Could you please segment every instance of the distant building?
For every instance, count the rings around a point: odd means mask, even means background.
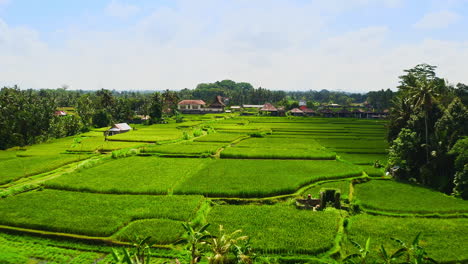
[[[290,113],[294,116],[304,116],[304,112],[298,108],[294,108],[290,110]]]
[[[178,110],[181,110],[182,112],[185,110],[201,110],[204,105],[205,107],[206,103],[202,100],[183,100],[178,103]]]
[[[214,102],[211,104],[210,104],[209,108],[218,109],[222,109],[220,110],[224,111],[224,107],[226,106],[223,101],[223,98],[220,96],[216,96]]]
[[[117,134],[128,132],[133,129],[126,123],[116,123],[118,124],[114,124],[109,130],[108,129],[105,133],[106,136],[111,136]]]
[[[313,116],[317,113],[315,111],[311,109],[306,106],[300,106],[299,108],[304,114],[304,115],[309,116]]]
[[[299,106],[306,106],[307,104],[308,103],[304,100],[299,100]]]
[[[278,114],[278,109],[271,104],[269,103],[265,103],[261,109],[258,111],[262,112],[266,112],[271,114],[269,115],[277,116]]]
[[[257,108],[259,109],[265,106],[263,105],[255,105],[245,104],[241,106],[244,108]]]

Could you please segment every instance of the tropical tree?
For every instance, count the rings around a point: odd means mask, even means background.
[[[188,248],[190,252],[191,259],[190,260],[190,264],[195,264],[200,260],[201,256],[200,247],[207,244],[207,240],[213,236],[206,229],[211,225],[209,224],[204,225],[197,230],[192,224],[188,223],[182,223],[183,227],[184,227],[185,231],[184,237],[176,242],[175,244],[183,244],[181,243],[187,244]]]
[[[367,261],[368,256],[370,252],[370,236],[366,241],[366,243],[364,247],[355,241],[351,240],[350,241],[354,247],[358,250],[358,253],[351,254],[347,256],[343,259],[343,263],[358,263],[365,264]]]
[[[211,238],[208,242],[210,246],[212,253],[208,258],[210,264],[221,264],[228,263],[228,256],[232,249],[241,241],[249,239],[247,236],[240,236],[241,230],[237,230],[231,233],[226,232],[222,225],[220,225],[218,230],[219,234],[215,237],[211,237]],[[238,256],[241,260],[243,259],[247,260],[246,256],[242,256],[243,254]]]

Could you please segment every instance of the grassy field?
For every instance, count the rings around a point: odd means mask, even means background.
[[[175,185],[194,174],[211,161],[204,159],[178,158],[172,158],[144,157],[133,156],[131,157],[109,161],[88,169],[83,169],[79,171],[67,174],[49,181],[45,183],[48,188],[67,190],[105,193],[148,194],[166,194],[170,192]]]
[[[322,160],[333,160],[337,157],[335,153],[324,150],[297,149],[279,148],[262,148],[230,147],[232,148],[227,148],[221,152],[220,157],[223,158],[255,159],[299,159]]]
[[[63,166],[70,163],[85,159],[91,157],[88,155],[55,154],[57,155],[32,156],[30,157],[19,157],[1,160],[0,161],[0,184],[4,184],[21,178],[38,174],[54,170]]]
[[[172,155],[176,156],[179,155],[195,156],[210,155],[214,154],[222,147],[228,143],[204,142],[188,142],[186,143],[175,144],[159,145],[154,145],[145,147],[140,151],[143,153],[161,154]]]
[[[212,134],[211,134],[194,139],[194,142],[214,142],[229,143],[241,138],[245,137],[246,135],[233,134],[223,133],[214,133]]]
[[[203,200],[202,196],[162,196],[108,195],[51,190],[43,190],[24,193],[0,200],[0,224],[21,227],[59,232],[63,232],[95,236],[110,236],[123,226],[134,220],[156,218],[186,221],[192,217]]]
[[[457,261],[457,263],[465,263],[468,259],[468,240],[465,235],[468,234],[468,219],[442,219],[420,218],[407,218],[380,216],[374,216],[363,214],[351,217],[348,229],[348,237],[364,246],[368,237],[371,237],[371,257],[374,259],[378,258],[377,253],[383,243],[387,251],[393,253],[399,248],[397,243],[391,240],[392,237],[402,240],[409,245],[418,233],[422,231],[420,244],[426,249],[430,256],[438,261]],[[357,250],[349,243],[344,243],[344,248],[348,253],[353,253]]]
[[[177,185],[174,190],[174,194],[201,194],[212,197],[261,197],[292,193],[300,187],[306,184],[321,180],[336,178],[343,178],[360,175],[361,171],[358,167],[345,163],[332,160],[314,161],[310,160],[306,161],[300,160],[246,160],[227,159],[223,160],[214,160],[197,173],[191,177]]]
[[[49,264],[60,264],[67,263],[71,264],[94,263],[109,263],[112,258],[105,253],[88,250],[82,250],[70,249],[69,247],[74,245],[69,245],[66,247],[52,245],[37,239],[25,239],[22,237],[0,233],[0,263],[7,264],[25,263],[32,264],[48,263]]]
[[[115,135],[108,137],[108,140],[113,141],[118,141],[141,142],[160,142],[171,141],[175,140],[182,139],[183,134],[183,130],[179,129],[175,127],[169,127],[162,125],[151,125],[153,126],[144,127],[124,133]]]
[[[152,237],[149,242],[157,244],[169,244],[174,242],[181,237],[184,231],[182,224],[184,222],[165,219],[147,219],[143,220],[138,220],[131,223],[127,226],[112,236],[121,241],[134,241],[138,238],[144,238],[148,236]]]
[[[441,213],[468,213],[468,201],[448,196],[441,193],[418,186],[387,180],[374,180],[354,186],[357,203],[368,209],[377,210],[400,213],[418,213],[422,214]]]
[[[336,154],[342,159],[359,165],[372,165],[376,162],[374,161],[379,161],[382,165],[386,164],[387,159],[387,155],[385,154],[362,154],[364,153],[359,154],[355,154],[349,153],[340,152]]]
[[[243,230],[242,234],[250,237],[254,248],[266,253],[288,253],[315,254],[323,252],[331,248],[339,225],[340,213],[335,210],[328,210],[320,212],[314,212],[303,210],[299,210],[291,206],[277,205],[273,206],[263,205],[262,206],[254,205],[234,206],[232,205],[214,206],[208,217],[208,222],[212,224],[211,229],[215,234],[218,226],[222,224],[226,231]]]

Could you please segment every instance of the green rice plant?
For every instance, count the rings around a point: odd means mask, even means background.
[[[371,165],[375,163],[375,161],[379,161],[382,165],[387,163],[387,155],[385,154],[360,154],[346,153],[340,152],[336,154],[339,155],[341,159],[348,161],[354,164],[363,165]]]
[[[373,180],[368,182],[354,185],[355,193],[356,203],[366,209],[390,212],[401,213],[428,214],[441,213],[468,213],[468,201],[448,196],[439,192],[418,186],[389,180]]]
[[[177,155],[198,156],[205,154],[208,155],[213,155],[225,144],[219,143],[214,143],[206,142],[208,143],[198,142],[190,142],[186,143],[176,144],[158,145],[154,145],[145,147],[141,150],[141,153],[167,154],[177,156]]]
[[[247,236],[251,239],[252,247],[259,252],[269,254],[283,254],[287,253],[304,254],[316,254],[324,252],[333,246],[334,240],[340,224],[340,213],[336,210],[332,209],[318,212],[313,212],[306,210],[299,210],[291,206],[279,205],[275,205],[271,206],[267,205],[221,205],[213,208],[208,216],[208,222],[211,223],[211,232],[221,224],[229,233],[235,230],[242,230],[242,234]]]
[[[82,155],[60,154],[54,155],[35,156],[27,157],[18,157],[6,160],[0,161],[0,167],[2,168],[0,171],[0,184],[4,184],[13,181],[26,177],[43,173],[51,171],[61,167],[67,164],[79,161],[90,157],[90,155]]]
[[[70,264],[91,263],[105,263],[108,259],[104,257],[108,254],[106,253],[88,250],[78,250],[67,247],[56,246],[44,243],[39,243],[35,240],[27,240],[11,235],[0,233],[0,263],[40,263],[45,262],[53,264],[72,263]],[[35,259],[39,262],[34,262]]]
[[[159,142],[172,141],[182,139],[183,135],[183,131],[175,127],[171,127],[168,125],[160,124],[150,126],[146,127],[143,127],[137,130],[133,130],[128,132],[115,135],[107,137],[108,140],[113,141],[118,141],[141,142]]]
[[[146,219],[142,220],[137,220],[131,223],[112,236],[121,241],[133,241],[137,237],[151,237],[149,241],[153,244],[170,244],[174,242],[181,237],[184,231],[182,224],[184,222],[165,219]]]
[[[452,219],[398,217],[380,216],[375,216],[364,214],[360,214],[350,218],[347,229],[348,238],[362,244],[370,237],[371,239],[370,248],[369,263],[375,260],[381,261],[379,254],[382,244],[388,252],[393,252],[402,247],[390,238],[396,238],[403,241],[411,242],[418,233],[421,233],[420,239],[420,243],[426,250],[429,256],[441,262],[465,263],[468,258],[468,253],[466,250],[468,243],[466,236],[468,232],[468,219],[464,218]],[[348,254],[354,251],[353,246],[347,240],[343,245],[343,252]]]
[[[388,144],[383,137],[379,140],[372,140],[368,138],[357,139],[355,138],[346,139],[332,138],[318,138],[317,141],[322,145],[328,148],[331,148],[339,150],[341,149],[350,150],[348,151],[340,151],[343,152],[349,152],[353,149],[375,149],[383,151],[388,148]]]
[[[172,158],[144,157],[135,156],[111,161],[100,164],[94,167],[63,175],[57,178],[45,182],[45,186],[49,188],[66,190],[104,193],[145,194],[165,194],[170,193],[174,185],[200,170],[210,160],[185,158],[182,159]]]
[[[237,147],[262,148],[295,149],[324,149],[315,139],[311,138],[285,138],[271,137],[270,136],[263,138],[250,138],[242,141],[236,144]]]
[[[234,134],[218,133],[213,133],[215,134],[211,134],[198,138],[194,139],[194,142],[214,142],[229,143],[239,139],[243,137],[245,137],[245,135]]]
[[[283,148],[285,149],[275,148],[260,148],[230,147],[232,148],[227,148],[221,152],[220,157],[223,158],[255,159],[299,159],[322,160],[333,160],[336,158],[336,154],[325,150],[295,149],[291,149]]]
[[[346,178],[361,175],[361,171],[359,167],[349,164],[333,160],[324,160],[320,161],[308,160],[251,160],[221,159],[211,161],[199,171],[178,184],[174,189],[174,194],[201,194],[212,197],[264,197],[292,193],[296,190],[305,185],[316,181],[339,178]]]
[[[372,177],[381,177],[385,175],[384,168],[376,168],[372,165],[361,165],[362,170],[369,176]]]
[[[35,191],[24,193],[9,197],[0,200],[0,224],[5,225],[51,231],[96,236],[109,236],[116,232],[120,227],[136,219],[148,219],[153,218],[186,221],[193,217],[203,200],[202,196],[161,196],[97,194],[51,190]]]

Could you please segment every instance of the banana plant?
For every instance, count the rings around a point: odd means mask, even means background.
[[[112,255],[117,264],[150,264],[150,254],[151,256],[150,247],[147,242],[151,239],[151,237],[147,237],[142,239],[136,237],[133,243],[132,241],[132,246],[134,247],[135,251],[129,250],[125,247],[122,251],[122,255],[118,253],[116,249],[112,249]]]
[[[343,259],[343,263],[357,263],[366,264],[367,262],[367,258],[370,252],[370,238],[369,236],[366,242],[365,247],[363,247],[358,243],[352,240],[350,240],[354,247],[358,249],[359,253],[356,253],[349,255]]]
[[[424,248],[419,244],[420,240],[421,232],[419,232],[413,240],[411,244],[409,245],[408,245],[401,240],[394,238],[391,239],[398,243],[407,254],[406,255],[406,262],[404,263],[413,264],[420,264],[433,263],[437,263],[434,259],[430,258]]]
[[[398,259],[402,256],[407,252],[407,249],[405,248],[401,248],[397,250],[392,254],[387,253],[387,252],[384,246],[382,244],[379,252],[381,257],[385,264],[388,264],[397,263]]]
[[[186,232],[183,238],[175,242],[175,244],[187,244],[188,248],[190,252],[191,256],[190,264],[195,264],[200,260],[201,256],[200,247],[206,244],[208,239],[213,237],[207,230],[210,224],[206,224],[197,230],[189,223],[182,223],[183,226]]]
[[[228,262],[228,256],[232,249],[238,242],[243,240],[247,240],[249,238],[246,236],[240,236],[241,230],[237,230],[231,233],[227,233],[224,229],[222,225],[219,226],[219,237],[212,237],[209,241],[209,245],[213,255],[208,257],[209,263],[212,264],[223,264]]]

